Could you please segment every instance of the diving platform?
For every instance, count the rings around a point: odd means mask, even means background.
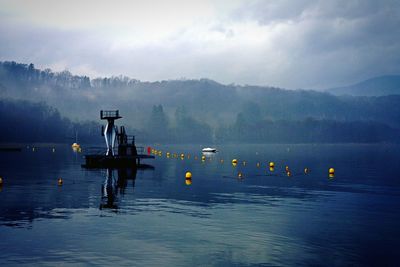
[[[114,123],[115,120],[122,118],[119,114],[119,110],[111,111],[106,111],[100,110],[100,120],[107,120],[107,125],[102,127],[102,134],[105,138],[106,144],[106,151],[102,150],[99,152],[85,155],[85,164],[81,166],[88,168],[142,168],[151,167],[150,165],[142,164],[140,160],[147,159],[154,159],[154,155],[147,155],[143,153],[144,149],[143,147],[136,147],[135,142],[135,136],[127,135],[124,126],[117,127]],[[114,149],[116,140],[118,144],[116,152]]]

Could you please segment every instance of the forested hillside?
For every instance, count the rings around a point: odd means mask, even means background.
[[[193,80],[176,80],[153,82],[145,82],[120,76],[116,77],[91,79],[85,76],[74,75],[67,71],[55,72],[48,69],[42,70],[35,68],[33,64],[21,64],[13,62],[0,62],[0,96],[4,101],[21,100],[37,103],[43,101],[54,109],[60,118],[65,117],[74,122],[80,122],[89,120],[99,122],[99,109],[119,109],[124,118],[121,123],[127,125],[137,133],[145,136],[145,140],[157,142],[195,142],[199,143],[220,142],[363,142],[396,141],[400,124],[400,95],[373,97],[335,96],[328,93],[306,90],[288,90],[270,87],[225,85],[207,79]],[[10,119],[9,115],[2,115],[2,120]]]

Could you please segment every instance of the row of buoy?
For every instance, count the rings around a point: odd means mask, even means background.
[[[168,159],[172,155],[173,158],[178,158],[185,159],[185,154],[181,153],[179,157],[179,155],[175,153],[172,154],[169,152],[166,153]],[[150,149],[150,147],[147,148],[149,152],[159,156],[162,156],[162,152],[158,150],[154,149]],[[330,178],[334,178],[335,174],[335,170],[331,167],[328,171],[328,177]],[[288,177],[291,177],[293,174],[291,170],[290,171],[289,166],[285,166],[285,172]],[[268,165],[269,167],[270,172],[274,172],[275,168],[275,163],[271,161]],[[240,162],[236,159],[232,159],[231,163],[235,168],[238,164]],[[308,167],[304,168],[304,174],[306,175],[310,173],[310,169]],[[205,155],[201,155],[201,161],[205,163],[206,159]],[[261,166],[260,162],[257,162],[256,165],[257,168],[260,168]],[[223,164],[225,160],[221,159],[220,158],[220,163]],[[245,167],[247,163],[248,162],[244,161],[242,163]],[[188,154],[187,153],[186,158],[190,159],[190,155]],[[243,173],[242,175],[241,171],[239,177],[243,177]],[[196,161],[198,158],[196,155],[194,158]]]
[[[192,183],[192,173],[188,171],[185,175],[185,181],[186,185],[191,185]],[[290,177],[292,176],[292,172],[290,170],[288,166],[285,166],[285,171],[287,176]],[[329,171],[329,178],[334,178],[334,174],[335,172],[334,168],[330,168]],[[238,172],[237,178],[239,179],[243,179],[244,177],[243,173],[242,172]],[[310,170],[310,169],[306,167],[304,170],[304,174],[306,175],[309,174]]]

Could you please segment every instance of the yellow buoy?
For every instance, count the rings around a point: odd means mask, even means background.
[[[306,167],[304,170],[304,173],[307,174],[310,172],[310,169]]]
[[[237,161],[238,163],[237,159],[234,159],[232,160],[232,164],[235,168],[237,165]]]
[[[272,172],[274,171],[274,167],[270,167],[269,169],[271,173]]]
[[[185,178],[187,179],[191,179],[192,177],[192,173],[188,171],[187,173],[186,171]]]
[[[186,156],[182,153],[180,156],[182,159]]]
[[[291,175],[291,174],[290,170],[286,172],[287,176],[290,177]]]
[[[286,172],[290,171],[289,168],[289,166],[285,166],[285,170]]]
[[[202,161],[205,161],[206,159],[207,158],[203,155],[201,158]]]
[[[64,179],[60,178],[58,180],[58,184],[60,187],[63,183],[63,180]]]
[[[77,143],[73,143],[72,146],[72,148],[78,148],[81,146]]]
[[[4,185],[3,184],[3,180],[1,176],[0,178],[0,186]]]
[[[334,168],[330,168],[329,171],[329,178],[334,178],[335,173],[335,169]]]
[[[185,184],[189,186],[190,185],[192,184],[192,179],[185,179]]]
[[[241,178],[239,179],[243,178],[243,175],[240,171],[238,174],[238,178]]]
[[[274,162],[270,162],[269,165],[270,168],[274,168],[275,166]]]
[[[170,153],[168,151],[166,154],[167,158],[171,157],[170,156]]]
[[[256,164],[257,169],[258,168],[260,167],[260,163],[258,161]]]

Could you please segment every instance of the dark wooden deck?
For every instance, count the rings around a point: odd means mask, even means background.
[[[89,168],[116,168],[131,167],[135,168],[135,167],[139,168],[149,166],[145,164],[141,164],[141,159],[154,159],[155,157],[151,155],[140,154],[133,156],[130,155],[126,156],[110,156],[94,154],[85,156],[86,164],[82,165],[82,167]]]

